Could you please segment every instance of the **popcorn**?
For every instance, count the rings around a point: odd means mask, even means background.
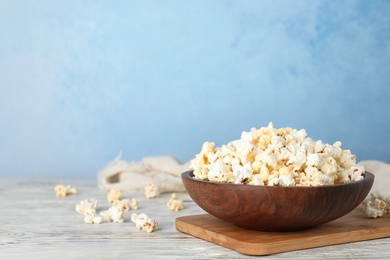
[[[264,183],[261,176],[259,175],[261,174],[255,174],[254,176],[253,174],[252,180],[249,182],[247,183],[250,185],[255,185],[260,186],[264,185]]]
[[[79,214],[84,215],[86,214],[84,213],[95,214],[96,212],[97,200],[93,199],[90,199],[86,200],[80,201],[80,203],[76,205],[75,209]]]
[[[85,211],[84,218],[84,222],[87,224],[99,224],[103,222],[103,220],[102,216],[97,215],[97,217],[94,213],[86,212]]]
[[[213,162],[215,163],[211,163],[209,167],[210,168],[209,179],[213,179],[211,180],[222,182],[226,182],[229,176],[230,171],[227,167],[227,165],[221,162]]]
[[[269,178],[270,173],[268,168],[266,164],[260,161],[260,163],[261,163],[259,176],[262,180],[264,182],[270,179]]]
[[[282,175],[279,179],[279,185],[282,186],[295,186],[295,182],[294,178],[290,175]]]
[[[204,180],[227,183],[276,186],[317,186],[339,184],[358,181],[364,178],[364,168],[356,163],[356,156],[349,151],[341,148],[342,143],[338,141],[332,145],[324,143],[320,140],[316,141],[308,137],[304,129],[299,130],[290,128],[275,128],[270,122],[267,127],[257,129],[253,128],[248,132],[242,131],[241,139],[235,140],[219,147],[215,147],[215,142],[205,142],[200,153],[192,160],[190,166],[193,170],[194,178]]]
[[[183,201],[179,199],[178,198],[174,192],[171,196],[170,200],[168,201],[167,206],[171,211],[178,211],[183,209]]]
[[[270,186],[278,186],[279,182],[279,178],[275,177],[271,177],[273,178],[270,178],[267,185]]]
[[[123,214],[123,210],[124,209],[113,206],[111,207],[110,207],[108,211],[112,221],[116,223],[120,223],[124,222]]]
[[[143,213],[142,213],[138,215],[135,213],[133,213],[131,217],[131,221],[135,223],[138,230],[142,230],[147,232],[150,233],[156,230],[158,226],[158,222],[151,218],[147,215]]]
[[[363,203],[364,208],[363,209],[363,210],[368,217],[373,218],[381,217],[386,214],[390,212],[390,198],[385,198],[378,192],[370,194],[370,198],[366,198]]]
[[[54,190],[56,191],[56,196],[59,197],[65,197],[72,194],[77,194],[77,189],[75,187],[68,185],[65,186],[61,184],[57,185],[56,185]]]
[[[102,211],[98,214],[101,216],[102,220],[102,222],[111,222],[112,220],[112,214],[110,210],[106,210]]]
[[[354,181],[358,181],[362,179],[363,179],[363,178],[362,174],[364,173],[364,169],[363,167],[359,165],[355,165],[355,166],[350,167],[350,173],[349,175],[351,180]]]
[[[113,203],[114,206],[120,208],[125,212],[129,211],[130,209],[135,210],[139,209],[138,208],[139,201],[137,199],[133,198],[132,200],[127,199],[119,200],[114,200]]]
[[[328,185],[329,183],[329,178],[325,174],[318,172],[314,177],[313,181],[311,182],[311,186],[319,186]]]
[[[234,182],[238,184],[247,182],[252,176],[253,170],[250,162],[248,162],[243,165],[243,166],[237,163],[237,164],[232,165],[233,175],[235,176],[235,180]]]
[[[108,192],[107,197],[107,201],[111,203],[113,203],[114,200],[118,200],[121,199],[122,195],[120,191],[121,190],[114,189],[112,189]]]
[[[199,153],[196,157],[191,163],[193,167],[197,169],[196,173],[194,170],[195,177],[199,179],[204,180],[208,179],[208,175],[209,169],[208,165],[214,160],[210,160],[214,155],[216,151],[215,150],[214,148],[215,144],[214,142],[205,142],[202,147],[201,153]]]
[[[126,199],[120,200],[116,199],[112,201],[113,205],[107,210],[101,211],[97,216],[96,213],[97,200],[92,199],[84,200],[77,204],[75,208],[78,213],[84,216],[84,222],[88,224],[98,224],[107,222],[111,222],[120,223],[124,222],[123,214],[131,209],[136,210],[138,207],[138,200],[134,198],[132,199]],[[117,192],[110,193],[115,195],[109,198],[111,198],[119,196]]]
[[[308,166],[321,167],[321,166],[323,163],[321,155],[316,153],[309,153],[307,156],[306,161],[306,165]]]
[[[159,196],[159,194],[160,194],[158,189],[154,184],[150,183],[144,188],[144,193],[147,199],[148,198],[155,198]]]

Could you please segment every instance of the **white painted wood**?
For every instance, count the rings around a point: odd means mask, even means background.
[[[98,225],[84,224],[83,219],[74,209],[76,204],[81,200],[91,198],[99,200],[98,211],[106,209],[111,205],[106,201],[106,193],[98,189],[96,181],[90,180],[18,180],[2,179],[0,185],[0,259],[109,259],[212,259],[248,259],[253,257],[244,255],[232,250],[199,239],[180,232],[175,229],[175,217],[205,213],[185,193],[177,195],[184,200],[184,210],[179,212],[170,212],[166,205],[171,194],[164,194],[156,199],[146,199],[142,193],[123,194],[125,198],[137,198],[140,202],[139,209],[134,212],[147,214],[159,221],[159,229],[151,234],[136,230],[135,225],[129,220],[133,211],[126,212],[124,224],[108,223]],[[342,259],[390,259],[390,238],[381,239],[277,254],[265,257],[272,259],[329,259],[333,258]],[[54,186],[59,183],[73,185],[78,189],[78,194],[62,198],[55,197]]]

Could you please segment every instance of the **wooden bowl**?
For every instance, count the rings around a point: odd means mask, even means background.
[[[248,229],[264,231],[295,231],[307,229],[334,220],[343,216],[355,209],[367,196],[373,184],[374,179],[374,175],[366,171],[365,178],[359,181],[343,184],[331,185],[312,187],[302,187],[258,186],[239,184],[230,184],[199,180],[194,178],[193,170],[182,173],[182,179],[184,186],[192,199],[203,209],[210,214],[218,218],[244,228]]]

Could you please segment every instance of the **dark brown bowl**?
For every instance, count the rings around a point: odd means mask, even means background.
[[[244,228],[248,229],[264,231],[294,231],[307,229],[334,220],[343,216],[355,209],[365,198],[368,194],[373,184],[374,179],[374,175],[366,171],[365,178],[359,181],[343,184],[309,187],[252,186],[252,185],[219,183],[199,180],[194,178],[193,171],[187,171],[181,174],[184,186],[192,199],[203,209],[210,214],[218,218]]]

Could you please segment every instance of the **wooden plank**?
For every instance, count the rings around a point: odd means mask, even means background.
[[[369,219],[365,217],[360,207],[347,215],[335,221],[307,230],[295,232],[263,232],[244,229],[216,218],[208,214],[180,217],[176,219],[176,226],[177,230],[214,243],[237,251],[244,254],[253,255],[266,255],[297,250],[326,246],[381,238],[390,237],[390,215],[376,219]]]

